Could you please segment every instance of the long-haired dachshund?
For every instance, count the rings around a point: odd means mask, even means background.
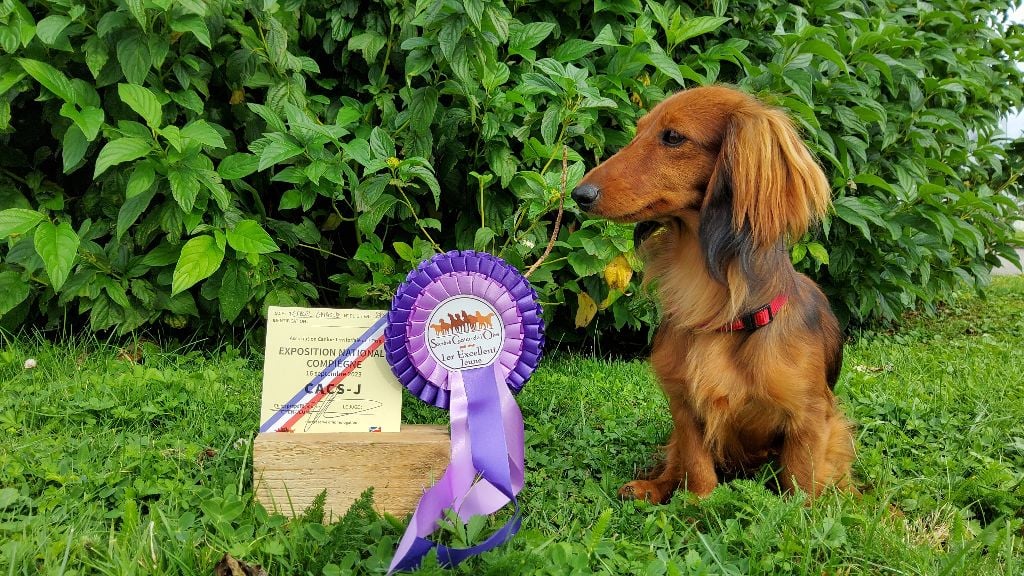
[[[781,486],[786,492],[799,488],[813,498],[831,484],[847,489],[854,448],[850,424],[837,406],[832,390],[841,369],[843,336],[822,290],[791,266],[786,239],[798,239],[829,206],[830,190],[824,175],[784,113],[732,88],[713,86],[686,90],[665,100],[639,121],[633,141],[587,174],[571,195],[583,210],[619,222],[637,222],[637,244],[653,227],[662,229],[642,246],[647,261],[645,281],[654,283],[664,316],[653,343],[652,364],[669,401],[674,427],[662,470],[652,478],[630,481],[618,491],[624,497],[663,502],[679,487],[705,497],[722,479],[752,471],[771,460],[777,464]]]

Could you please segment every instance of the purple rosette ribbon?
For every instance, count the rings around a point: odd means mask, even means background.
[[[536,293],[519,271],[494,255],[472,251],[453,251],[427,259],[410,272],[393,299],[384,336],[386,358],[401,383],[424,402],[451,411],[451,455],[448,468],[435,485],[425,491],[398,546],[388,573],[416,568],[431,549],[436,549],[440,563],[450,566],[506,542],[519,530],[521,519],[516,494],[522,489],[524,477],[524,423],[513,393],[520,391],[543,355],[544,326]],[[473,516],[490,514],[510,503],[514,506],[513,516],[504,526],[478,545],[466,549],[440,546],[428,539],[449,507],[466,523]]]

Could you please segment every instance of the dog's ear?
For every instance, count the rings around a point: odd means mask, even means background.
[[[715,176],[710,187],[726,185],[715,181],[727,177],[732,199],[731,227],[738,233],[747,230],[756,248],[772,247],[785,238],[796,239],[803,235],[812,222],[824,214],[830,202],[830,189],[823,172],[797,133],[788,117],[780,110],[756,103],[736,111],[729,123],[723,141]],[[715,202],[715,189],[711,189],[704,203]]]
[[[753,243],[750,224],[744,223],[738,228],[734,226],[735,219],[733,182],[731,165],[723,151],[719,156],[701,207],[699,227],[698,234],[708,270],[714,279],[725,284],[728,264],[739,258],[739,263],[744,271],[750,271],[753,255]],[[730,138],[731,127],[727,132],[726,139]]]

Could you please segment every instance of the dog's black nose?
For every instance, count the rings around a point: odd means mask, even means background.
[[[594,206],[600,194],[600,189],[596,186],[592,184],[583,184],[578,186],[572,191],[571,196],[578,206],[584,210],[588,210]]]

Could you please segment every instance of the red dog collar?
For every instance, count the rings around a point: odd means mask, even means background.
[[[731,323],[721,327],[716,331],[723,332],[732,332],[744,330],[749,331],[753,331],[766,325],[772,322],[778,312],[788,300],[788,296],[784,294],[780,294],[774,298],[771,302],[748,313],[742,315]]]

